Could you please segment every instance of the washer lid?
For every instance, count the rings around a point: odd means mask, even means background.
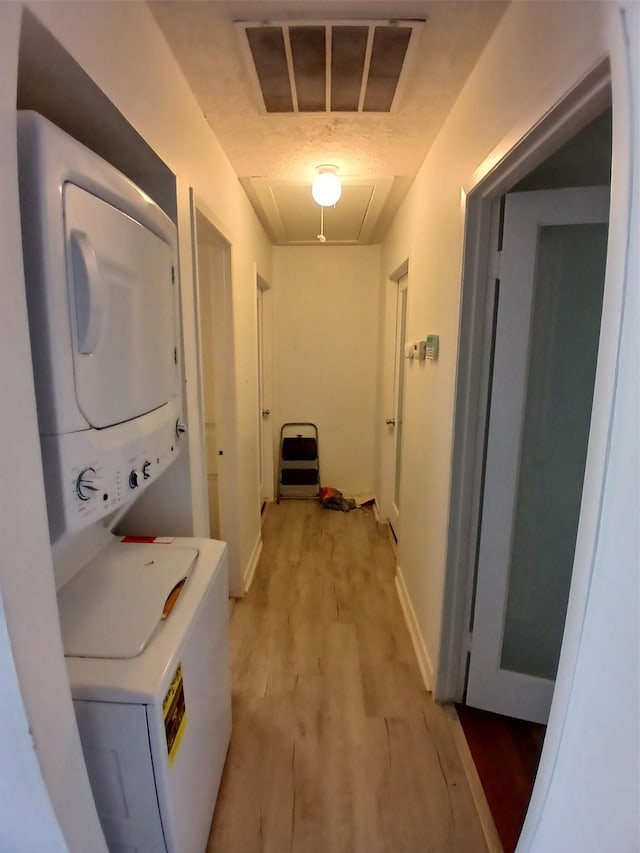
[[[170,595],[180,583],[188,578],[196,562],[198,551],[194,548],[179,548],[156,544],[135,544],[116,542],[109,546],[59,591],[58,602],[64,651],[66,657],[82,657],[128,659],[141,655],[162,620],[171,616],[164,611],[170,597],[174,605],[176,597]]]

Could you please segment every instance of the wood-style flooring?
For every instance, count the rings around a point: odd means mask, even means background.
[[[528,807],[539,762],[546,730],[545,726],[503,716],[457,704],[457,711],[494,823],[505,853],[514,853]]]
[[[312,501],[290,501],[268,507],[263,528],[264,549],[251,590],[234,608],[231,621],[233,697],[233,732],[207,849],[208,853],[383,853],[485,853],[487,847],[452,733],[451,710],[435,704],[424,689],[394,585],[394,555],[386,532],[379,528],[370,508],[347,513],[329,511]]]

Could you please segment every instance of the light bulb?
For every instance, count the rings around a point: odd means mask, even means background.
[[[341,198],[342,188],[340,180],[334,171],[322,171],[315,178],[312,185],[312,194],[313,198],[317,204],[323,207],[333,206]]]

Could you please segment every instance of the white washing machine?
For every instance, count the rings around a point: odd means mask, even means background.
[[[204,539],[123,540],[111,534],[122,514],[180,456],[183,437],[175,225],[146,194],[113,168],[36,113],[18,113],[18,147],[23,243],[34,374],[51,541],[62,635],[73,702],[91,787],[109,849],[116,853],[202,853],[205,847],[231,731],[228,629],[228,569],[225,543]]]
[[[228,630],[228,591],[226,545],[210,539],[158,539],[152,543],[115,537],[93,561],[58,593],[64,647],[75,711],[97,809],[110,850],[180,853],[201,853],[205,848],[231,730]]]

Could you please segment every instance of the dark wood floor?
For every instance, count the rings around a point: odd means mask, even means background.
[[[457,704],[456,709],[466,738],[499,836],[505,853],[514,853],[527,810],[544,740],[545,726],[510,718]]]
[[[310,501],[290,501],[268,507],[263,529],[264,551],[249,595],[235,605],[231,622],[234,728],[209,841],[207,853],[447,853],[486,853],[487,847],[453,735],[452,710],[434,704],[424,688],[394,586],[395,559],[387,534],[380,531],[370,508],[349,513],[331,512]]]

